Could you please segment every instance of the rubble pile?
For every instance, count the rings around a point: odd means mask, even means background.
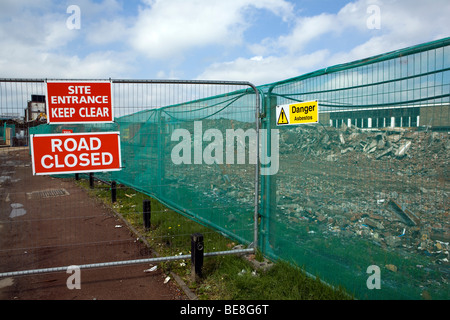
[[[366,239],[384,248],[416,254],[429,257],[433,263],[443,267],[448,278],[450,230],[449,211],[448,205],[449,183],[448,169],[450,142],[447,132],[437,132],[399,129],[369,130],[345,127],[339,128],[316,126],[297,127],[280,132],[280,173],[277,179],[277,205],[279,209],[278,219],[286,219],[293,227],[297,224],[315,225],[310,233],[345,238],[353,237]]]
[[[331,237],[341,242],[344,248],[350,243],[370,243],[399,257],[410,257],[403,261],[415,261],[417,256],[426,261],[413,267],[437,271],[438,277],[426,280],[435,286],[448,285],[450,228],[448,199],[449,191],[449,176],[448,172],[450,143],[448,132],[439,132],[391,128],[368,130],[347,127],[333,128],[318,124],[279,128],[279,173],[271,177],[271,186],[276,192],[276,199],[271,199],[271,205],[277,208],[270,212],[270,218],[292,231],[273,236],[306,247],[310,240],[312,246]],[[191,199],[196,203],[201,201],[201,206],[218,207],[214,212],[214,219],[218,215],[225,228],[241,228],[244,221],[251,229],[252,219],[248,214],[254,205],[254,165],[203,164],[199,166],[172,164],[168,158],[165,164],[166,177],[174,182],[170,189],[192,190],[200,194],[201,200]],[[230,126],[230,122],[204,121],[203,128],[219,128],[222,132]],[[402,271],[401,266],[389,263],[389,270]],[[233,128],[242,128],[246,130],[248,126],[235,122]],[[273,193],[265,188],[266,196]]]
[[[343,127],[338,129],[319,125],[296,127],[294,129],[284,130],[280,132],[280,154],[288,154],[301,151],[304,156],[309,156],[313,158],[320,158],[317,160],[335,161],[345,155],[352,157],[355,152],[363,154],[369,159],[373,159],[377,160],[385,158],[391,158],[398,159],[418,157],[423,158],[433,157],[433,159],[425,159],[429,162],[438,158],[448,161],[448,151],[450,148],[450,142],[447,132],[416,131],[399,128],[388,128],[381,130],[364,130],[354,127],[349,128],[343,124]]]
[[[280,170],[273,180],[276,191],[277,219],[283,219],[294,228],[297,222],[323,225],[321,232],[342,237],[355,236],[367,238],[384,247],[393,248],[401,247],[433,256],[438,263],[448,263],[448,250],[450,239],[450,230],[448,200],[448,170],[450,142],[447,132],[420,131],[397,128],[388,128],[380,130],[364,130],[353,127],[332,128],[319,125],[306,125],[280,129]],[[199,166],[172,164],[168,158],[165,164],[166,179],[175,182],[170,185],[172,189],[184,188],[200,192],[203,201],[220,205],[232,205],[232,212],[223,211],[225,221],[232,220],[240,214],[233,209],[237,206],[248,209],[254,205],[254,165],[203,164]],[[223,132],[229,127],[248,129],[252,124],[221,120],[210,120],[203,123],[203,128],[217,128]],[[190,133],[194,130],[191,124]]]

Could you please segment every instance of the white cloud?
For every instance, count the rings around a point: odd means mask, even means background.
[[[157,0],[155,1],[147,1],[147,6],[141,9],[135,25],[132,30],[131,42],[132,46],[150,58],[162,59],[181,56],[188,50],[212,45],[231,46],[240,44],[244,41],[243,34],[248,25],[245,19],[245,10],[251,7],[269,10],[285,19],[291,11],[291,5],[283,0],[226,0],[199,0],[193,1],[177,0],[163,1]]]
[[[102,19],[91,24],[90,29],[91,31],[87,33],[86,38],[89,44],[100,45],[104,45],[114,43],[120,43],[129,37],[129,31],[128,26],[129,22],[123,18],[118,18],[114,20]]]
[[[277,48],[286,48],[290,53],[303,52],[307,50],[307,46],[312,40],[316,39],[324,34],[332,32],[339,26],[335,15],[325,14],[321,14],[321,15],[310,17],[299,18],[293,31],[288,36],[280,36],[277,40],[275,44]]]
[[[130,73],[135,70],[130,69],[130,62],[122,55],[112,52],[97,52],[81,58],[76,55],[67,55],[45,52],[30,51],[28,47],[24,46],[22,47],[17,47],[8,55],[4,54],[4,50],[0,50],[0,68],[2,71],[2,77],[10,78],[100,78],[119,77]]]
[[[151,78],[155,77],[245,80],[258,84],[262,84],[300,75],[324,67],[368,57],[377,54],[449,36],[450,0],[435,0],[426,2],[421,0],[356,0],[348,3],[335,13],[325,13],[308,16],[304,14],[299,2],[283,0],[143,0],[139,10],[117,0],[75,0],[71,2],[81,8],[81,30],[69,30],[66,25],[68,3],[62,3],[50,0],[5,0],[0,2],[0,68],[3,77],[133,77],[137,74]],[[272,28],[271,36],[264,36],[270,25],[261,25],[260,9],[278,19],[279,26],[289,31],[276,35]],[[371,4],[380,7],[380,29],[368,29],[367,20],[371,14],[366,11]],[[258,41],[250,39],[257,27],[261,27]]]
[[[419,0],[399,0],[395,1],[359,0],[347,4],[336,14],[321,14],[313,16],[301,16],[296,19],[295,24],[289,33],[273,38],[266,38],[261,42],[247,45],[249,49],[254,55],[265,57],[256,59],[240,57],[232,61],[212,64],[198,77],[210,79],[224,78],[229,80],[240,79],[246,79],[257,84],[262,84],[300,75],[325,67],[356,60],[445,37],[450,36],[450,25],[447,20],[450,15],[450,2],[446,0],[435,0],[427,2]],[[374,13],[367,9],[372,5],[376,5],[380,10],[380,29],[369,29],[367,20],[373,18]],[[339,51],[333,51],[330,39],[341,44],[346,48]],[[310,47],[314,42],[313,53],[309,53]]]
[[[2,77],[18,78],[22,77],[51,78],[69,78],[73,77],[82,78],[108,77],[116,75],[128,74],[130,59],[119,52],[93,52],[81,55],[77,47],[84,43],[84,37],[83,23],[80,30],[70,30],[66,25],[66,21],[69,16],[65,6],[57,6],[56,10],[49,5],[49,1],[43,1],[39,3],[45,7],[29,6],[23,3],[19,7],[16,2],[9,4],[4,2],[0,6],[0,12],[4,9],[13,15],[9,16],[1,15],[0,40],[2,44],[0,48],[0,68]],[[93,14],[98,11],[93,12],[87,8],[89,3],[85,1],[81,8],[83,20],[83,12]],[[113,5],[115,1],[105,1],[109,5]]]
[[[333,35],[345,41],[357,34],[363,34],[367,40],[367,48],[380,52],[385,52],[393,47],[400,48],[405,46],[428,41],[436,38],[448,36],[450,32],[450,25],[447,20],[450,15],[450,2],[446,0],[435,0],[427,2],[420,0],[399,0],[395,1],[367,0],[360,0],[346,4],[337,14],[322,14],[310,17],[299,17],[293,30],[287,35],[280,36],[275,42],[276,47],[287,48],[292,52],[302,52],[309,43],[326,35]],[[368,23],[378,12],[367,11],[371,7],[378,7],[380,26],[376,30],[368,28]],[[388,42],[383,45],[377,42],[381,39]],[[374,51],[368,50],[359,50],[363,53],[369,53]]]
[[[342,52],[336,52],[330,60],[330,64],[335,64],[347,62],[364,58],[422,43],[450,36],[450,25],[447,17],[450,17],[450,2],[446,0],[435,0],[426,2],[420,0],[378,1],[380,12],[381,24],[379,30],[367,30],[366,21],[369,14],[363,15],[367,7],[374,2],[367,0],[362,0],[355,3],[348,4],[338,14],[341,21],[349,21],[345,24],[346,34],[350,34],[353,29],[360,28],[364,23],[366,30],[362,29],[367,35],[367,40],[354,47]]]
[[[208,67],[203,73],[198,76],[198,79],[209,80],[224,80],[249,81],[256,85],[261,85],[301,75],[301,70],[306,70],[311,67],[317,66],[326,59],[329,54],[329,50],[320,50],[312,53],[294,57],[290,56],[283,56],[281,57],[271,56],[264,58],[261,56],[257,56],[247,59],[243,58],[239,58],[233,61],[220,63],[216,63]]]

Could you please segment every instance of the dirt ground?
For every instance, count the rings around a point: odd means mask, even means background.
[[[25,148],[0,148],[0,273],[75,265],[149,258],[153,255],[112,211],[90,197],[86,191],[79,188],[69,179],[62,179],[45,176],[33,176],[29,151]],[[158,267],[156,271],[148,272],[143,271],[152,267],[149,263],[86,269],[80,269],[80,289],[69,289],[67,282],[74,284],[74,274],[61,271],[27,275],[6,276],[0,277],[0,300],[185,300],[189,299],[181,286],[177,283],[172,275],[169,281],[165,283],[167,275]]]

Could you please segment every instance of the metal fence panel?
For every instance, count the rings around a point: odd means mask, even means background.
[[[450,231],[448,215],[449,165],[448,140],[450,92],[450,38],[340,66],[328,68],[311,74],[264,86],[266,118],[262,127],[279,130],[280,169],[276,175],[262,178],[267,201],[263,202],[263,214],[261,248],[270,255],[297,263],[327,282],[337,286],[342,285],[361,299],[449,299],[448,247]],[[312,100],[319,100],[319,123],[299,126],[276,126],[275,106]]]
[[[41,98],[45,93],[45,80],[4,79],[0,82],[2,115],[12,114],[11,119],[4,119],[16,123],[20,138],[14,144],[28,146],[28,135],[60,133],[67,128],[74,133],[115,131],[120,132],[122,160],[122,171],[95,173],[95,179],[107,183],[103,188],[109,189],[108,183],[114,181],[119,185],[129,187],[157,200],[166,206],[162,209],[153,209],[153,214],[164,215],[169,208],[209,228],[207,232],[217,232],[229,238],[219,247],[206,247],[206,253],[222,252],[233,247],[226,246],[233,241],[250,246],[247,252],[254,252],[257,234],[258,188],[259,121],[259,95],[255,87],[249,82],[153,80],[111,80],[115,119],[114,123],[82,124],[45,124],[45,104]],[[50,242],[42,244],[38,241],[28,244],[20,243],[20,250],[29,251],[32,247],[40,251],[43,247],[90,246],[102,251],[105,241],[91,240],[88,230],[76,229],[74,235],[63,225],[71,221],[101,218],[89,216],[89,208],[84,208],[81,201],[59,209],[72,212],[67,217],[51,215],[36,217],[37,222],[49,225],[55,220],[55,227],[50,227],[50,232],[66,233],[65,238],[77,239],[63,244]],[[184,259],[180,248],[190,244],[190,236],[198,230],[187,230],[179,225],[172,225],[170,230],[159,230],[159,243],[166,243],[166,254]],[[6,215],[12,200],[24,196],[27,192],[2,185],[2,199],[5,209],[1,223],[11,230],[14,225],[24,229],[26,219],[18,223]],[[85,261],[81,259],[66,259],[72,264],[92,267],[115,262],[99,256],[100,261]],[[141,206],[132,208],[124,214],[130,219],[142,219],[143,211]],[[26,263],[28,272],[40,270],[56,270],[53,265],[39,265],[39,269],[32,263]],[[33,239],[39,239],[39,232],[30,225],[19,233],[29,233]],[[59,181],[74,180],[74,175],[53,175]],[[6,245],[2,248],[3,255],[10,256],[14,248]],[[247,132],[253,140],[251,151],[245,139]],[[7,263],[1,271],[8,272],[11,265]],[[239,155],[248,154],[243,162],[239,162]],[[30,183],[39,177],[26,176]],[[36,212],[42,211],[45,207],[35,207]],[[132,257],[129,263],[135,263],[136,257]],[[149,262],[148,257],[143,257],[142,262]],[[51,206],[53,202],[47,201],[45,206]],[[207,245],[209,235],[205,234],[205,241]],[[62,266],[69,265],[63,259]],[[21,203],[27,207],[25,198]],[[128,239],[132,244],[137,239]]]
[[[269,257],[284,259],[302,266],[310,273],[333,285],[341,285],[360,299],[448,299],[449,254],[450,228],[448,217],[448,138],[450,98],[450,39],[448,38],[350,63],[331,67],[298,77],[254,88],[246,83],[213,83],[113,80],[117,115],[115,123],[73,127],[74,131],[121,131],[123,170],[98,176],[107,181],[117,181],[154,197],[169,207],[240,242],[256,247]],[[31,94],[42,94],[41,83],[30,81],[5,81],[0,83],[2,113],[10,115],[22,108]],[[277,126],[276,106],[312,100],[319,102],[319,123],[297,126]],[[63,130],[62,126],[41,125],[30,130],[36,134]],[[176,252],[172,233],[166,240]],[[258,99],[262,95],[260,116]],[[189,234],[180,235],[188,240]]]

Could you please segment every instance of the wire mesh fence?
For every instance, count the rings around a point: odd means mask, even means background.
[[[76,123],[46,124],[45,86],[47,81],[42,79],[24,81],[5,79],[1,82],[2,109],[17,115],[8,122],[15,123],[16,136],[14,146],[28,146],[30,137],[41,137],[69,131],[72,136],[89,133],[119,132],[122,158],[122,166],[120,171],[85,173],[69,174],[54,173],[51,177],[62,183],[72,183],[93,187],[97,196],[109,199],[114,181],[116,200],[112,205],[118,228],[125,227],[121,221],[127,221],[136,232],[134,237],[128,237],[129,246],[144,242],[168,260],[183,260],[190,251],[192,234],[200,232],[204,235],[205,251],[207,255],[232,250],[239,242],[249,249],[235,249],[235,252],[254,252],[256,232],[257,195],[258,179],[257,152],[243,151],[249,153],[245,161],[237,163],[240,159],[237,155],[245,141],[239,130],[252,133],[254,151],[258,141],[258,124],[259,98],[253,85],[245,82],[199,81],[159,81],[111,80],[115,119],[113,123]],[[41,192],[10,188],[14,177],[8,177],[8,184],[2,186],[3,224],[9,230],[14,225],[25,228],[27,217],[31,217],[29,231],[19,230],[20,234],[28,233],[37,238],[43,234],[33,230],[36,223],[44,223],[50,236],[46,245],[34,240],[31,245],[18,241],[21,250],[61,247],[62,252],[68,247],[92,248],[101,251],[114,240],[103,239],[95,241],[96,233],[68,221],[106,219],[103,212],[97,218],[95,208],[89,208],[87,199],[66,201],[59,196],[41,200],[42,204],[30,210],[30,199],[26,198],[19,202],[17,198]],[[94,261],[80,257],[59,261],[64,267],[69,263],[91,267],[115,261],[119,263],[121,254],[116,257],[113,251],[108,256],[93,254],[99,257]],[[139,256],[147,262],[152,253],[141,248],[136,256],[126,258],[133,264]],[[21,217],[8,215],[14,203],[19,203],[26,213]],[[58,161],[56,157],[43,159],[41,164],[56,168],[68,159]],[[152,198],[159,201],[150,206],[148,221],[144,221],[145,202]],[[50,240],[57,233],[74,240],[56,244]],[[4,174],[12,173],[19,160],[12,157]],[[67,187],[61,196],[73,199],[74,189]],[[9,256],[14,247],[6,244],[2,245],[4,256]],[[28,174],[24,179],[30,183],[45,178]],[[25,163],[29,154],[28,150],[22,150],[21,159]],[[34,263],[27,263],[27,269],[37,272]],[[53,267],[39,264],[41,268],[48,270]],[[47,217],[42,218],[41,211],[48,212]],[[70,212],[65,218],[59,211]],[[132,251],[117,247],[116,251]]]
[[[304,267],[310,273],[333,285],[341,285],[360,299],[448,299],[450,225],[448,219],[448,140],[450,93],[450,38],[437,41],[318,71],[306,75],[254,88],[249,83],[112,80],[115,115],[114,123],[105,124],[49,125],[38,123],[44,115],[39,108],[39,96],[29,102],[31,95],[45,95],[44,81],[22,80],[0,82],[0,104],[3,115],[12,116],[28,105],[23,134],[19,123],[14,123],[16,135],[12,144],[27,145],[28,134],[55,133],[67,129],[76,132],[120,131],[123,170],[95,174],[99,186],[109,196],[112,181],[117,182],[118,199],[140,199],[135,202],[119,201],[113,205],[124,216],[142,225],[143,200],[148,196],[158,200],[159,204],[152,203],[151,227],[153,236],[162,239],[168,256],[185,255],[184,245],[198,228],[175,224],[170,215],[172,211],[205,227],[204,232],[218,233],[225,238],[208,249],[211,253],[229,249],[232,241],[256,248],[269,257],[286,260]],[[281,126],[277,107],[317,100],[319,110],[317,123]],[[2,205],[13,212],[12,203],[25,203],[3,199],[28,195],[14,184],[2,187]],[[2,216],[2,225],[11,229],[15,219]],[[11,130],[12,122],[4,121],[2,135]],[[14,170],[12,162],[2,170]],[[76,212],[89,212],[81,207]]]
[[[276,175],[263,177],[267,198],[263,204],[264,229],[261,233],[263,251],[306,267],[313,274],[335,285],[343,285],[361,299],[419,299],[424,298],[449,299],[448,245],[449,241],[448,199],[449,185],[448,169],[450,80],[450,40],[447,39],[319,71],[311,74],[264,86],[261,90],[265,93],[265,112],[268,116],[262,126],[280,130],[279,171]],[[311,100],[319,101],[319,123],[300,126],[276,126],[276,106]]]

